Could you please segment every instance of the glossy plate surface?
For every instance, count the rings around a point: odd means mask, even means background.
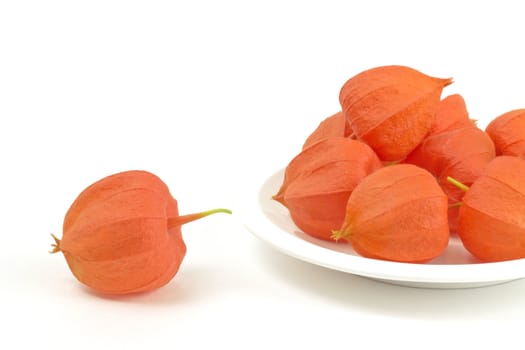
[[[347,244],[326,242],[309,236],[300,231],[293,223],[286,208],[271,198],[278,190],[283,180],[284,168],[269,176],[256,179],[243,191],[235,212],[245,226],[257,237],[284,253],[310,263],[345,272],[399,285],[429,288],[465,288],[492,285],[519,279],[525,278],[525,259],[492,263],[480,263],[466,251],[457,237],[453,235],[446,250],[441,256],[426,264],[416,264],[392,262],[361,257]]]

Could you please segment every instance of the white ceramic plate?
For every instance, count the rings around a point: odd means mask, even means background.
[[[270,198],[278,190],[282,182],[284,170],[282,169],[268,177],[256,179],[244,190],[234,213],[240,216],[241,221],[253,234],[277,249],[293,257],[324,267],[399,285],[430,288],[462,288],[486,286],[525,278],[525,259],[492,263],[480,263],[466,251],[457,237],[452,236],[448,247],[443,255],[426,264],[415,264],[391,262],[361,257],[347,244],[326,242],[309,236],[300,231],[293,223],[286,208]]]

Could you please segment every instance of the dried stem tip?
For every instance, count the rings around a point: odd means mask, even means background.
[[[52,253],[51,254],[59,252],[61,250],[60,247],[60,239],[58,239],[52,232],[51,235],[55,241],[56,242],[50,245],[54,248],[48,253]]]
[[[337,242],[338,241],[341,239],[348,239],[350,236],[350,229],[347,227],[349,226],[346,226],[339,230],[333,230],[332,232],[331,239]]]

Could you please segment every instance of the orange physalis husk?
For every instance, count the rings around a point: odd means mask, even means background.
[[[469,187],[464,196],[459,211],[459,228],[458,233],[466,249],[473,255],[482,261],[491,262],[525,258],[525,176],[525,160],[514,156],[498,156],[487,165],[483,174]]]
[[[469,114],[463,97],[459,94],[454,94],[446,97],[440,101],[434,121],[429,134],[433,134],[469,126],[475,126],[475,123],[469,118]]]
[[[525,159],[525,109],[516,109],[501,115],[492,120],[486,128],[486,131],[495,143],[497,155],[506,155],[517,156]]]
[[[380,169],[365,178],[354,190],[348,200],[344,222],[341,228],[333,233],[333,239],[344,239],[350,242],[355,251],[364,257],[401,262],[426,262],[440,255],[446,248],[448,244],[449,234],[447,215],[447,197],[431,174],[422,168],[409,164],[397,164]]]
[[[356,137],[371,146],[378,155],[381,160],[389,162],[402,160],[419,144],[430,131],[438,108],[443,88],[452,83],[452,78],[444,79],[431,77],[411,68],[403,66],[383,66],[364,71],[349,79],[343,86],[340,92],[339,99],[343,111]]]
[[[330,137],[351,137],[352,131],[348,124],[343,112],[340,111],[324,119],[318,126],[307,138],[303,145],[302,150],[313,144],[323,139]]]
[[[448,182],[447,177],[452,177],[468,186],[474,182],[481,174],[486,166],[495,156],[494,144],[486,133],[471,123],[469,126],[429,135],[403,162],[416,165],[427,170],[435,176],[439,184],[448,197],[450,207],[448,212],[450,231],[457,232],[459,207],[455,205],[462,200],[464,192]]]
[[[330,137],[322,140],[305,149],[290,162],[285,171],[284,181],[279,191],[272,198],[287,207],[293,222],[306,234],[324,240],[331,240],[332,230],[339,228],[344,218],[345,207],[351,192],[364,177],[382,167],[381,161],[369,146],[359,141],[341,137]]]
[[[305,174],[308,174],[329,163],[348,160],[349,153],[341,150],[350,147],[351,152],[353,149],[352,143],[345,141],[343,137],[329,137],[315,143],[304,149],[290,161],[286,168],[283,181],[278,191],[272,198],[282,203],[284,198],[284,194],[289,184]],[[358,148],[364,148],[360,143]],[[366,147],[367,150],[371,150],[370,147]]]
[[[173,198],[164,182],[155,175],[145,171],[134,170],[119,173],[103,178],[86,188],[74,201],[65,215],[63,226],[63,235],[61,239],[55,238],[52,253],[62,252],[73,275],[82,283],[101,293],[112,294],[124,294],[154,290],[166,284],[175,276],[186,253],[186,247],[181,234],[181,225],[217,212],[232,213],[226,209],[217,209],[183,216],[179,216],[177,201]]]

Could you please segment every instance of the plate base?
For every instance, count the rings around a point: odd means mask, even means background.
[[[508,283],[519,280],[519,279],[508,280],[500,281],[480,282],[464,283],[447,283],[425,282],[420,282],[402,281],[383,279],[374,278],[366,277],[375,281],[392,285],[397,285],[397,286],[414,288],[431,289],[456,289],[479,288],[493,286]]]

